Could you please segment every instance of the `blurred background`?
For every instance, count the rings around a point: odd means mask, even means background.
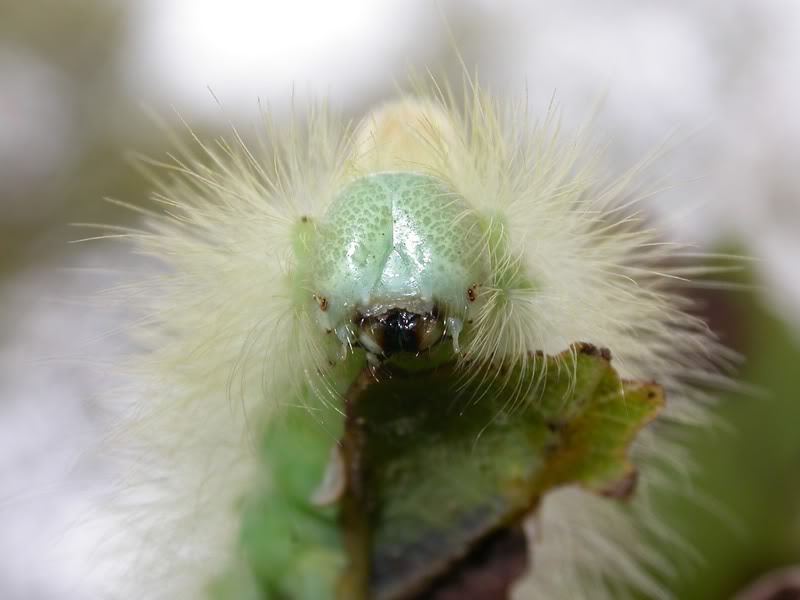
[[[334,106],[355,119],[374,102],[391,97],[410,67],[461,76],[443,21],[432,2],[417,0],[339,0],[335,2],[215,0],[0,0],[0,598],[7,600],[96,599],[80,573],[91,564],[90,542],[43,571],[41,559],[60,530],[80,517],[91,495],[108,483],[109,473],[101,457],[75,471],[81,449],[102,431],[103,412],[94,397],[107,383],[101,360],[116,351],[106,333],[119,324],[119,315],[86,304],[87,292],[112,284],[120,270],[138,268],[133,258],[107,244],[69,244],[86,233],[68,225],[75,222],[126,223],[134,216],[102,201],[106,195],[135,204],[147,203],[147,183],[124,159],[130,150],[161,158],[170,147],[146,110],[153,110],[179,129],[173,108],[203,135],[224,132],[230,120],[245,130],[258,119],[259,98],[280,120],[309,98],[329,98]],[[677,132],[678,143],[651,171],[652,178],[673,184],[648,204],[673,237],[696,242],[701,250],[739,252],[755,258],[733,279],[753,286],[753,292],[710,290],[700,297],[715,330],[746,358],[740,378],[756,392],[727,394],[720,407],[720,430],[693,433],[687,440],[703,469],[694,477],[695,499],[662,498],[665,523],[690,540],[704,560],[687,564],[672,586],[677,599],[727,599],[767,572],[800,563],[800,129],[800,2],[793,0],[534,1],[442,0],[440,5],[466,64],[479,70],[481,79],[499,94],[527,95],[534,114],[543,114],[554,93],[569,124],[581,125],[598,105],[596,139],[610,141],[610,167],[622,170]]]

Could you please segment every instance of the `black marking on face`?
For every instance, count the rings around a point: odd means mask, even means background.
[[[470,302],[475,302],[476,298],[477,300],[478,288],[480,287],[480,283],[473,283],[467,291],[468,298]]]
[[[403,351],[415,353],[419,351],[419,346],[417,334],[417,326],[420,319],[420,315],[397,309],[393,309],[380,318],[383,330],[383,345],[384,353],[388,355]]]
[[[444,336],[444,330],[436,310],[422,314],[407,311],[403,309],[395,308],[379,315],[367,317],[359,316],[356,321],[361,331],[368,339],[361,339],[361,345],[369,350],[373,343],[380,349],[380,354],[386,357],[401,352],[408,352],[416,354],[427,350],[441,340]],[[376,347],[373,352],[378,352]]]

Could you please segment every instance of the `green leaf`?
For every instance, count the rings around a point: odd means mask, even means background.
[[[533,510],[547,491],[561,485],[579,484],[595,492],[624,496],[631,492],[635,473],[626,452],[637,431],[655,416],[664,400],[657,385],[622,382],[610,365],[608,354],[584,344],[556,357],[533,356],[527,366],[472,384],[455,366],[441,366],[429,373],[394,371],[378,377],[365,371],[350,390],[344,444],[349,479],[342,520],[351,564],[344,578],[342,597],[387,600],[420,597],[437,585],[494,534],[513,528]]]
[[[266,477],[245,503],[239,555],[227,573],[212,586],[212,597],[222,600],[393,600],[431,598],[444,589],[450,597],[501,598],[526,565],[526,544],[519,525],[546,492],[560,485],[579,484],[594,492],[623,497],[632,491],[636,471],[627,459],[628,447],[639,429],[655,416],[664,401],[659,386],[621,381],[609,363],[608,352],[578,344],[558,357],[532,356],[525,367],[469,378],[475,371],[445,363],[428,370],[402,368],[420,364],[396,362],[376,371],[354,365],[343,371],[336,386],[346,395],[345,416],[330,406],[310,408],[301,401],[286,409],[282,418],[270,424],[262,445]],[[334,505],[319,507],[314,500],[334,447],[344,459],[345,494]]]

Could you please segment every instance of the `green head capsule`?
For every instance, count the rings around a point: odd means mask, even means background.
[[[488,275],[489,265],[481,222],[466,200],[435,177],[418,173],[384,172],[358,178],[345,187],[331,204],[319,226],[313,258],[312,277],[317,305],[317,321],[322,329],[335,332],[346,348],[359,343],[373,357],[401,351],[420,352],[446,336],[450,337],[457,352],[459,334],[474,308],[480,286]]]

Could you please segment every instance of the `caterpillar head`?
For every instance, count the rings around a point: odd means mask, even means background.
[[[418,173],[382,172],[358,178],[345,187],[331,204],[318,227],[312,258],[311,278],[316,304],[316,320],[321,330],[335,334],[342,344],[344,354],[355,345],[363,346],[371,362],[398,352],[419,352],[427,350],[444,338],[450,338],[455,352],[459,352],[459,335],[479,303],[480,289],[488,274],[489,265],[480,221],[465,200],[435,177]]]

